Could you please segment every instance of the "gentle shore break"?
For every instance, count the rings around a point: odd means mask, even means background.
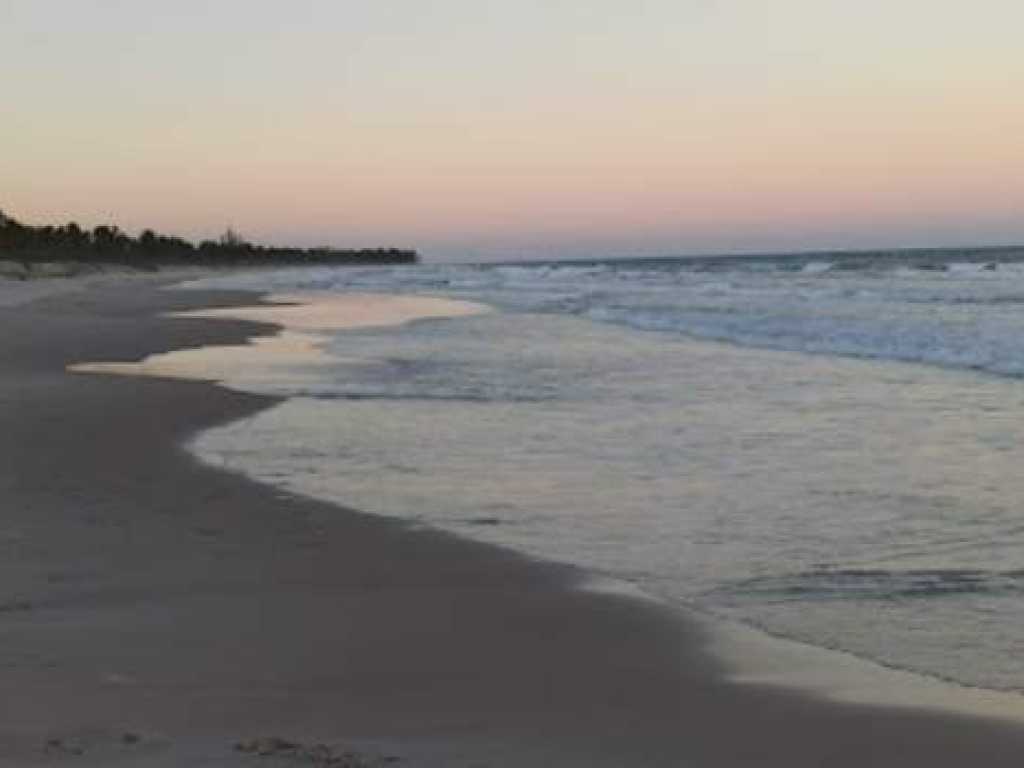
[[[1017,766],[1024,755],[1024,730],[978,718],[836,703],[766,685],[737,685],[708,652],[708,637],[697,625],[630,597],[578,590],[585,574],[437,532],[275,492],[238,476],[198,464],[180,445],[200,430],[252,415],[278,401],[200,382],[65,373],[68,366],[90,361],[133,361],[178,348],[241,344],[274,330],[249,322],[170,317],[166,313],[254,303],[251,293],[168,291],[137,283],[98,286],[1,310],[0,359],[5,360],[0,389],[3,601],[30,607],[1,614],[0,765],[252,765],[263,758],[235,747],[261,738],[397,758],[412,766],[831,766]]]
[[[74,366],[73,371],[146,375],[217,381],[242,391],[273,392],[275,388],[264,383],[272,379],[301,380],[296,371],[338,362],[322,352],[323,332],[393,326],[424,319],[468,317],[490,311],[485,305],[426,296],[352,293],[342,294],[314,293],[310,294],[277,294],[268,298],[272,306],[238,307],[179,313],[183,317],[244,320],[273,323],[283,328],[273,337],[258,337],[245,346],[200,348],[154,356],[137,363],[97,363]],[[741,625],[691,613],[690,620],[703,622],[714,638],[713,650],[726,666],[731,679],[743,683],[771,683],[850,703],[924,709],[1024,722],[1024,696],[969,687],[881,666],[854,656],[777,638]],[[613,591],[648,599],[637,587],[622,583]],[[612,581],[604,577],[602,590],[611,588]]]

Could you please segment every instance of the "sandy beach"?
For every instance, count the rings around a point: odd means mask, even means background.
[[[711,633],[687,617],[625,594],[582,589],[588,574],[437,532],[272,490],[196,461],[181,445],[198,431],[258,412],[276,401],[204,382],[68,373],[67,366],[98,361],[130,362],[175,349],[234,344],[275,331],[270,324],[163,314],[259,303],[253,293],[165,290],[167,276],[63,284],[59,292],[4,286],[0,301],[0,575],[0,765],[165,766],[323,765],[504,766],[839,766],[1018,766],[1024,758],[1024,725],[992,719],[838,702],[778,686],[735,682],[714,651]]]

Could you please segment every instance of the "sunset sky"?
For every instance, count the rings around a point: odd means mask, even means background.
[[[215,236],[229,224],[250,238],[273,243],[414,246],[433,259],[666,254],[1024,241],[1024,2],[1017,0],[420,0],[1,0],[0,5],[0,208],[31,223],[116,221],[132,231],[147,226],[196,238]]]

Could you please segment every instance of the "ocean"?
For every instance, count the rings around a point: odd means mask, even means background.
[[[340,293],[417,295],[479,303],[490,311],[351,330],[312,329],[316,363],[299,355],[259,377],[236,372],[229,385],[288,397],[282,404],[249,419],[203,433],[190,446],[202,458],[275,486],[580,566],[695,612],[932,677],[1000,691],[1024,689],[1024,251],[789,255],[762,257],[283,270],[217,278],[199,285],[253,289],[317,300]]]

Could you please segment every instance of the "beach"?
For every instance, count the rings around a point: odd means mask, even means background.
[[[324,764],[348,751],[364,762],[419,766],[908,766],[1019,765],[1024,755],[1024,725],[1011,720],[834,701],[779,684],[736,681],[714,648],[714,635],[691,616],[627,594],[589,588],[589,573],[443,532],[284,492],[199,462],[182,445],[201,431],[255,414],[278,403],[276,398],[233,391],[209,382],[69,373],[68,366],[98,362],[132,362],[170,350],[245,343],[250,337],[274,334],[275,326],[239,320],[168,316],[164,313],[258,304],[260,295],[244,291],[166,291],[168,276],[84,283],[78,289],[0,303],[0,486],[2,573],[0,608],[0,765],[160,766]]]

